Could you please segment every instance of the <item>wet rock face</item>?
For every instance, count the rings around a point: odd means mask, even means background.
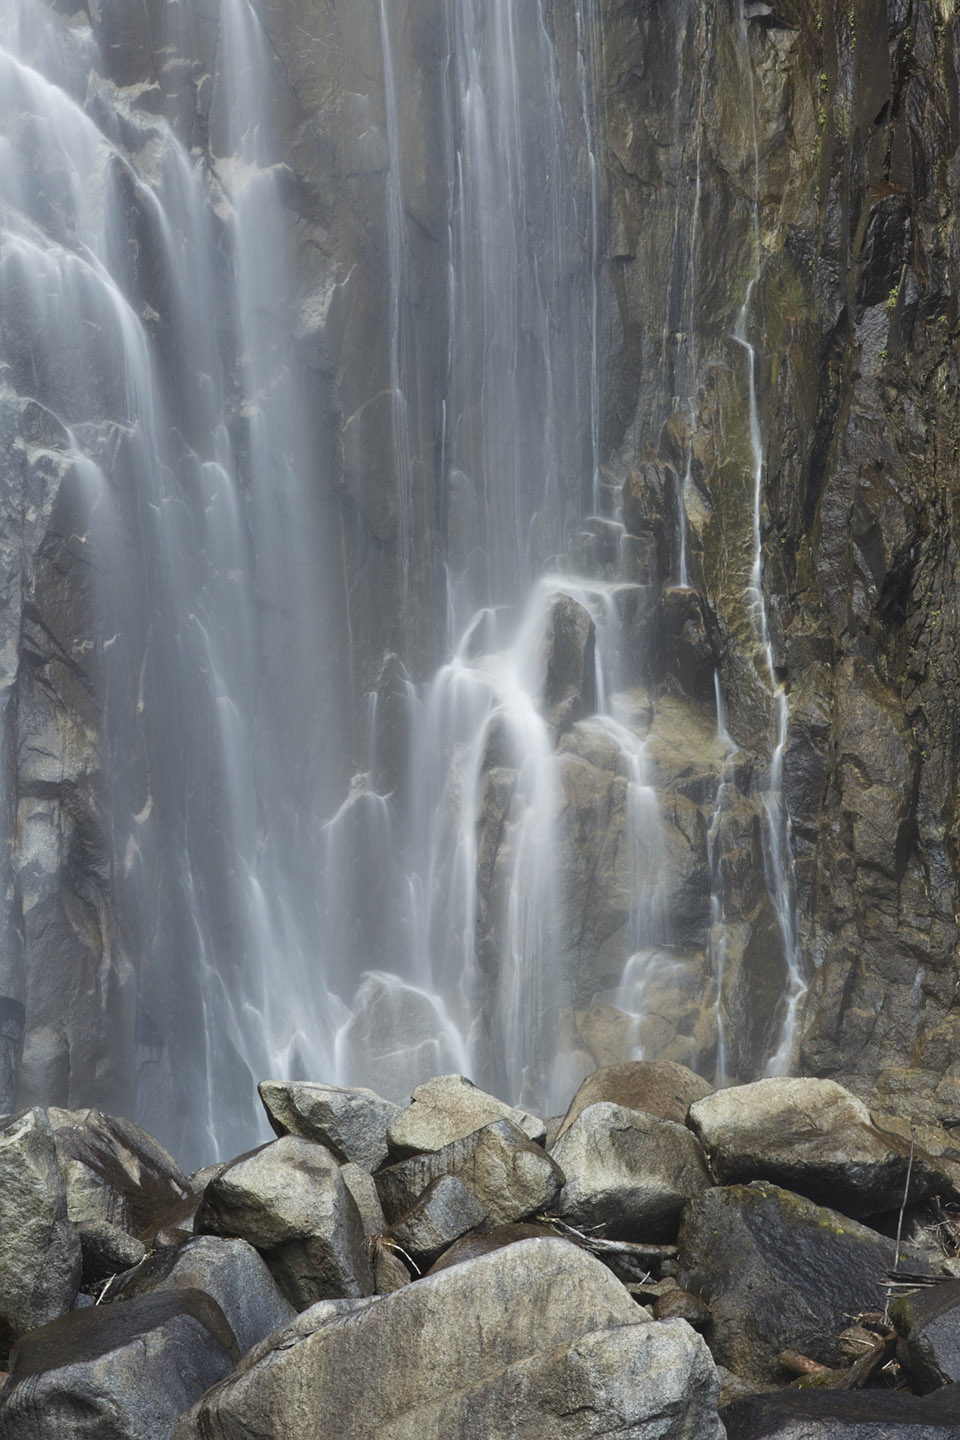
[[[748,341],[758,397],[761,555],[775,672],[791,701],[782,773],[794,852],[801,946],[809,982],[795,1064],[906,1114],[960,1112],[960,1037],[955,1003],[960,807],[957,803],[960,593],[957,501],[958,21],[950,6],[875,5],[868,16],[838,0],[786,0],[777,7],[663,6],[654,0],[603,0],[600,317],[603,482],[619,492],[626,530],[615,548],[601,523],[587,539],[597,573],[633,584],[623,673],[655,692],[656,715],[631,727],[649,737],[662,816],[667,940],[679,973],[657,978],[642,1053],[712,1067],[722,1027],[729,1075],[761,1074],[783,1018],[784,950],[764,884],[764,799],[775,720],[750,588],[754,551]],[[293,249],[295,352],[316,409],[318,500],[341,548],[356,698],[377,687],[385,650],[402,654],[379,688],[395,698],[434,664],[444,621],[438,560],[470,533],[471,477],[437,473],[437,355],[444,354],[445,197],[437,145],[444,10],[439,0],[398,0],[391,8],[397,69],[409,78],[397,100],[408,247],[410,510],[401,514],[392,429],[385,189],[390,166],[379,11],[375,0],[294,0],[258,6],[276,58],[285,225]],[[17,840],[0,854],[0,907],[9,944],[0,960],[0,1108],[33,1103],[124,1105],[139,1060],[155,1060],[160,1040],[137,1010],[137,950],[116,902],[100,698],[104,680],[83,543],[90,515],[61,421],[33,396],[28,346],[18,344],[0,394],[3,550],[0,687],[3,830]],[[561,875],[571,917],[555,960],[569,981],[572,1068],[625,1059],[636,1039],[624,1019],[594,1000],[620,983],[632,875],[625,859],[625,776],[584,731],[593,696],[590,619],[569,600],[554,611],[545,703],[563,734]],[[88,7],[106,81],[127,88],[135,116],[167,114],[185,143],[221,154],[225,123],[216,103],[217,7],[99,2]],[[495,907],[495,847],[512,779],[507,764],[489,770],[480,915]],[[377,787],[400,785],[407,716],[399,700],[382,723]],[[738,757],[726,781],[714,735],[713,673],[717,672]],[[545,6],[561,54],[560,85],[575,89],[570,6]],[[82,378],[102,416],[121,412],[106,379]],[[724,970],[719,975],[711,906],[722,878]],[[122,440],[104,428],[95,445],[126,475]],[[680,585],[678,522],[685,520],[687,584]],[[712,873],[708,834],[716,814],[719,863]],[[149,617],[130,617],[142,649]],[[405,565],[398,554],[403,527],[413,544]]]
[[[914,16],[892,2],[870,13],[836,3],[746,7],[746,24],[712,6],[673,11],[610,0],[604,6],[609,185],[609,350],[618,357],[617,384],[607,391],[606,433],[624,481],[627,524],[654,526],[670,550],[675,486],[690,455],[686,505],[689,578],[711,623],[730,728],[737,742],[765,763],[772,723],[754,659],[758,642],[744,598],[751,546],[748,505],[752,471],[743,348],[732,341],[751,279],[755,285],[744,324],[756,357],[763,471],[762,554],[775,663],[792,703],[783,776],[793,827],[802,944],[812,983],[803,1013],[800,1065],[909,1112],[953,1112],[958,1096],[954,1005],[957,741],[951,721],[960,685],[954,645],[959,560],[954,543],[957,342],[957,22],[944,6]],[[672,670],[673,681],[696,694],[695,667]],[[658,393],[651,377],[667,369],[674,398]],[[679,92],[656,78],[681,73]],[[755,925],[748,906],[736,924]],[[677,572],[668,554],[660,576]]]

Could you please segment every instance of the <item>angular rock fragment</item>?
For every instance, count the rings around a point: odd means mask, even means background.
[[[102,1221],[85,1221],[76,1226],[80,1240],[82,1252],[82,1278],[84,1287],[88,1288],[139,1264],[147,1253],[143,1242],[118,1228]]]
[[[523,1436],[523,1440],[694,1440],[721,1440],[723,1431],[716,1413],[717,1376],[704,1343],[683,1321],[652,1324],[600,1262],[562,1240],[531,1240],[438,1273],[372,1303],[351,1306],[319,1305],[244,1360],[235,1375],[209,1393],[176,1426],[172,1440],[223,1440],[242,1433],[246,1440],[312,1440],[322,1435],[344,1440],[400,1440],[469,1440],[473,1437]]]
[[[13,1119],[0,1132],[0,1369],[13,1343],[24,1333],[69,1311],[81,1282],[81,1244],[75,1228],[67,1218],[66,1190],[57,1159],[53,1133],[45,1110],[35,1108]]]
[[[827,1366],[842,1363],[837,1338],[851,1315],[883,1308],[882,1276],[894,1263],[895,1242],[832,1210],[764,1181],[748,1185],[711,1189],[687,1206],[679,1233],[680,1284],[707,1302],[713,1314],[707,1338],[716,1361],[759,1387],[785,1380],[776,1356],[791,1348]],[[926,1272],[928,1262],[908,1248],[900,1262],[912,1271]]]
[[[104,1221],[137,1236],[188,1192],[187,1178],[159,1142],[125,1119],[90,1109],[73,1111],[51,1108],[48,1112],[55,1137],[58,1160],[66,1182],[68,1215],[72,1221]]]
[[[390,1237],[424,1269],[433,1263],[446,1248],[463,1235],[481,1225],[486,1218],[486,1211],[456,1175],[443,1175],[428,1186],[416,1204],[391,1227]]]
[[[890,1317],[901,1336],[897,1348],[898,1358],[909,1375],[914,1386],[923,1394],[947,1385],[960,1383],[960,1280],[954,1279],[898,1298],[890,1305]]]
[[[499,1120],[430,1154],[419,1154],[381,1171],[374,1177],[385,1215],[391,1224],[412,1208],[428,1185],[443,1175],[457,1175],[485,1210],[485,1224],[495,1226],[521,1219],[551,1204],[563,1184],[563,1174],[558,1164],[507,1120]]]
[[[877,1128],[863,1103],[832,1080],[777,1077],[717,1092],[691,1105],[689,1123],[701,1138],[716,1175],[724,1184],[764,1178],[856,1217],[865,1217],[897,1208],[903,1201],[911,1146],[900,1137]],[[945,1196],[955,1193],[950,1175],[919,1148],[913,1154],[909,1201],[914,1204],[933,1191]]]
[[[375,1288],[361,1217],[335,1159],[322,1145],[288,1135],[229,1165],[208,1185],[195,1221],[198,1232],[243,1238],[262,1253],[282,1293],[298,1311],[322,1299],[371,1295]]]
[[[528,1113],[510,1106],[479,1089],[468,1079],[459,1075],[434,1077],[416,1088],[412,1093],[410,1106],[395,1116],[386,1134],[391,1156],[400,1159],[423,1153],[433,1153],[489,1124],[502,1119],[508,1120],[531,1140],[540,1141],[545,1137],[544,1122]]]
[[[12,1352],[10,1374],[0,1393],[0,1427],[5,1440],[168,1440],[175,1420],[208,1389],[231,1372],[239,1356],[236,1341],[220,1309],[210,1297],[194,1290],[174,1290],[140,1297],[120,1305],[93,1306],[61,1317],[24,1337]]]
[[[580,1086],[561,1122],[556,1139],[560,1138],[585,1108],[601,1101],[610,1102],[625,1108],[639,1110],[679,1124],[685,1124],[690,1105],[712,1093],[712,1086],[687,1067],[672,1061],[632,1061],[600,1068],[587,1076]]]
[[[261,1082],[258,1091],[271,1125],[278,1135],[291,1134],[324,1144],[341,1163],[353,1162],[372,1172],[387,1160],[386,1132],[390,1123],[401,1111],[401,1107],[364,1088],[346,1088],[317,1083],[297,1082]]]
[[[255,1249],[244,1240],[203,1235],[159,1252],[126,1275],[118,1276],[105,1297],[110,1303],[126,1302],[139,1296],[169,1290],[194,1289],[209,1295],[219,1306],[232,1330],[242,1355],[268,1334],[295,1318],[296,1310],[281,1294],[265,1262]]]
[[[673,1238],[684,1203],[708,1190],[713,1183],[701,1147],[693,1134],[682,1125],[603,1101],[584,1108],[551,1151],[567,1179],[551,1210],[576,1228],[599,1229],[609,1237],[653,1241]]]
[[[388,1229],[374,1181],[370,1173],[357,1164],[349,1163],[341,1166],[341,1175],[357,1206],[367,1236],[381,1235]]]
[[[543,1238],[556,1238],[556,1230],[545,1225],[526,1222],[521,1222],[496,1227],[491,1230],[471,1232],[455,1242],[434,1263],[428,1273],[436,1273],[451,1266],[473,1260],[524,1240]]]

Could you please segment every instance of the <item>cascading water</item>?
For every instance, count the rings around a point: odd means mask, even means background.
[[[290,823],[293,814],[329,804],[307,740],[317,715],[315,668],[303,660],[294,683],[285,678],[296,617],[327,612],[316,515],[303,484],[310,444],[302,417],[309,414],[289,351],[278,170],[273,162],[258,22],[247,0],[225,0],[218,24],[224,67],[238,88],[213,94],[211,109],[212,172],[204,175],[162,118],[137,110],[127,94],[96,80],[96,47],[89,28],[65,26],[39,3],[6,0],[0,9],[6,146],[2,187],[2,348],[18,396],[43,409],[63,473],[58,495],[94,575],[89,664],[101,677],[104,781],[110,818],[110,882],[118,895],[119,933],[101,936],[111,962],[100,969],[117,994],[100,999],[121,1032],[134,1008],[141,1079],[136,1112],[185,1153],[211,1153],[241,1140],[233,1130],[237,1092],[249,1093],[257,1076],[291,1059],[301,1031],[318,1053],[333,1038],[330,1020],[304,967],[315,948],[315,922],[298,899],[314,866],[311,836]],[[294,750],[303,758],[295,776],[277,759]],[[270,980],[277,956],[283,956],[284,985]]]
[[[753,205],[753,234],[755,272],[749,282],[734,337],[747,355],[749,438],[753,464],[752,487],[752,562],[746,599],[759,648],[759,667],[771,697],[773,734],[767,784],[761,795],[767,821],[764,854],[766,880],[782,943],[786,976],[786,993],[778,1043],[766,1063],[766,1074],[786,1074],[794,1058],[800,1005],[806,992],[797,933],[796,888],[789,816],[783,793],[783,755],[788,735],[789,705],[785,687],[777,678],[763,580],[762,504],[765,468],[757,389],[757,355],[748,333],[761,256],[759,179],[760,167],[757,139],[753,70],[748,57],[749,103],[752,130],[755,191]],[[740,29],[746,44],[747,24],[742,3],[740,7]]]
[[[615,323],[604,266],[607,223],[596,82],[603,52],[596,0],[436,0],[430,21],[380,0],[357,18],[357,92],[310,91],[317,115],[280,87],[275,10],[250,0],[144,8],[144,73],[116,74],[108,20],[33,0],[0,0],[0,405],[28,528],[47,525],[38,559],[10,565],[31,615],[59,616],[60,589],[73,593],[61,682],[4,632],[4,752],[19,784],[4,794],[7,936],[0,995],[27,1004],[31,1072],[54,1076],[44,1095],[131,1111],[189,1163],[248,1143],[254,1081],[268,1075],[364,1082],[399,1098],[428,1074],[452,1069],[547,1114],[600,1058],[644,1054],[649,997],[724,978],[723,768],[715,795],[654,732],[662,675],[645,657],[667,610],[694,616],[705,497],[688,425],[672,458],[679,548],[660,542],[648,514],[629,516],[624,476],[601,464],[608,408],[600,370]],[[785,1063],[800,1002],[788,821],[781,798],[787,699],[775,681],[763,593],[758,508],[748,597],[776,728],[765,793],[767,873],[791,973],[786,1020],[774,1065]],[[702,124],[694,153],[680,143],[674,173],[694,187],[690,225],[674,224],[659,403],[696,410]],[[358,243],[342,263],[335,206],[297,170],[297,147],[319,152],[340,127],[335,171],[350,195]],[[762,482],[750,287],[738,336],[748,360],[755,491]],[[45,934],[56,934],[65,1004],[31,978]],[[691,866],[682,934],[671,914],[681,819]],[[670,843],[655,794],[665,766],[681,774]],[[694,1020],[663,1042],[694,1059]],[[57,831],[80,858],[56,880]],[[681,130],[682,85],[669,100]],[[727,1065],[722,1013],[717,1066]]]

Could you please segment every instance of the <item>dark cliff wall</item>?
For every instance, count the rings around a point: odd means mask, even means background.
[[[958,27],[952,4],[792,3],[775,4],[688,6],[667,24],[661,6],[609,3],[604,10],[612,229],[608,281],[613,294],[607,437],[634,513],[653,526],[664,551],[673,543],[672,489],[692,445],[691,579],[702,600],[709,661],[718,665],[734,738],[761,753],[769,723],[757,694],[755,649],[743,601],[749,520],[742,476],[749,467],[743,348],[732,340],[750,280],[756,278],[746,329],[756,351],[763,467],[762,556],[776,666],[789,692],[790,720],[783,781],[792,821],[802,946],[810,985],[803,1012],[800,1069],[836,1077],[891,1108],[956,1110],[957,1093],[957,594],[958,130]]]

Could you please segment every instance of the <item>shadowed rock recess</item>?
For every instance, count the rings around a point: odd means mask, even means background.
[[[920,1124],[960,1113],[958,950],[960,290],[960,24],[950,1],[532,0],[511,52],[469,69],[497,28],[473,32],[468,0],[198,0],[191,4],[0,0],[0,493],[0,1112],[96,1105],[146,1124],[187,1164],[249,1146],[252,1086],[260,1076],[376,1088],[393,1106],[436,1071],[462,1070],[524,1112],[559,1112],[587,1073],[638,1058],[686,1063],[718,1083],[789,1073],[834,1079],[875,1110]],[[478,185],[489,118],[517,124],[517,288],[510,289],[499,232],[486,275],[471,232],[489,198]],[[303,1094],[270,1120],[361,1164],[369,1152]],[[498,629],[546,575],[537,625],[504,631],[538,678],[518,684]],[[412,1125],[391,1151],[396,1174],[437,1179]],[[502,347],[489,303],[496,292],[516,323]]]

